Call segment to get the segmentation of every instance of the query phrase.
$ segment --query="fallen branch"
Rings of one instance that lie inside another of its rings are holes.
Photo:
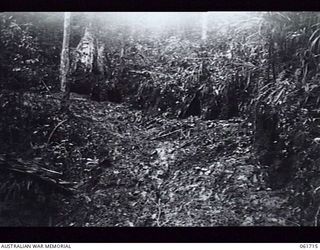
[[[150,75],[150,77],[152,77],[154,81],[155,79],[153,77],[153,75],[157,75],[173,78],[173,76],[171,76],[171,75],[158,72],[151,71],[145,70],[141,71],[133,70],[129,70],[130,73],[140,74],[142,75],[146,75],[146,73]]]
[[[41,82],[45,87],[50,94],[51,94],[51,91],[50,90],[43,80],[41,78]]]
[[[153,140],[160,139],[173,134],[180,131],[181,133],[182,131],[181,127],[180,129],[175,130],[171,132],[161,135],[160,135],[156,137],[150,139]]]
[[[47,142],[47,146],[49,144],[52,137],[55,132],[63,123],[67,121],[67,119],[64,120],[58,123],[54,129],[52,131],[49,136]]]
[[[76,183],[62,180],[59,172],[42,167],[42,165],[37,162],[33,161],[24,161],[17,159],[6,159],[6,157],[0,154],[0,171],[4,171],[14,173],[18,175],[23,175],[28,177],[47,187],[49,186],[62,193],[67,194],[73,194],[75,190],[73,188]]]

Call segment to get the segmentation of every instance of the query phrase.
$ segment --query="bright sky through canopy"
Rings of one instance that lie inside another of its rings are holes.
[[[184,23],[188,23],[195,24],[201,19],[201,15],[206,12],[120,12],[114,13],[106,12],[106,22],[110,19],[110,15],[116,20],[120,23],[135,25],[146,27],[151,27],[158,28],[170,25],[180,24]],[[207,12],[208,24],[209,25],[217,22],[221,23],[232,23],[236,22],[242,18],[250,15],[250,12]],[[105,14],[103,13],[99,12],[99,14]]]

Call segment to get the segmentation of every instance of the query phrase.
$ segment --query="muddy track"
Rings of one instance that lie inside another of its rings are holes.
[[[97,103],[82,99],[72,101],[71,110],[75,117],[89,128],[86,134],[90,134],[88,143],[94,144],[96,151],[91,147],[87,147],[88,151],[96,152],[102,148],[107,149],[111,165],[98,166],[99,156],[92,155],[86,164],[91,161],[92,167],[101,169],[93,185],[80,185],[76,197],[65,205],[67,209],[61,213],[64,223],[56,223],[60,226],[206,226],[263,226],[298,225],[293,219],[292,209],[288,202],[288,195],[285,190],[271,190],[267,185],[265,168],[256,162],[252,144],[252,126],[241,119],[204,121],[194,117],[183,120],[173,119],[169,120],[162,117],[151,117],[124,105],[105,103]],[[89,180],[82,180],[85,184]]]

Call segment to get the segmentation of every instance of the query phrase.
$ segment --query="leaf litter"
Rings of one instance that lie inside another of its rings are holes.
[[[227,226],[290,226],[299,224],[295,221],[294,209],[290,204],[286,190],[272,190],[266,185],[267,170],[257,162],[252,144],[251,124],[247,124],[244,119],[237,118],[226,120],[204,121],[197,117],[190,117],[186,119],[169,119],[161,115],[153,116],[143,111],[132,109],[129,105],[104,102],[99,103],[85,99],[72,99],[70,109],[71,117],[60,126],[52,137],[49,148],[60,144],[68,134],[68,170],[66,175],[70,181],[77,182],[77,194],[72,198],[64,198],[61,202],[60,210],[56,220],[56,226]],[[49,95],[43,102],[54,102],[56,98]],[[33,101],[39,102],[39,98]]]

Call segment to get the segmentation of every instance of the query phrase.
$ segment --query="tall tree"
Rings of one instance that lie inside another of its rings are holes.
[[[79,43],[72,54],[72,60],[70,68],[70,74],[72,77],[71,91],[76,93],[89,95],[97,100],[100,100],[100,88],[104,83],[104,78],[106,71],[106,64],[105,45],[103,41],[101,41],[99,34],[99,23],[95,17],[91,14],[84,16],[87,20],[87,24],[85,28],[84,34],[81,39]]]
[[[103,49],[103,44],[98,44],[99,42],[97,38],[96,37],[93,27],[94,26],[90,23],[86,28],[84,34],[79,43],[75,51],[75,53],[72,64],[72,72],[77,71],[84,73],[91,73],[97,70],[97,59],[99,50],[98,45],[100,45],[101,49]],[[104,53],[101,50],[100,53]]]
[[[101,29],[100,23],[98,22],[93,13],[87,13],[86,16],[87,23],[84,34],[75,50],[75,53],[72,59],[71,70],[72,73],[78,71],[84,73],[92,73],[104,75],[105,71],[104,59],[105,53],[105,46],[104,42],[99,39],[99,29]]]
[[[70,25],[71,13],[69,12],[65,12],[64,17],[64,27],[63,40],[61,56],[60,72],[61,80],[61,90],[62,92],[66,92],[68,91],[68,87],[67,78],[69,72],[70,66],[70,52],[69,48],[70,38]]]

